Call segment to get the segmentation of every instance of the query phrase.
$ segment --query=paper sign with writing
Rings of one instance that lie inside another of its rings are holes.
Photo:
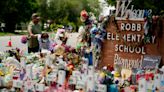
[[[160,77],[161,81],[164,81],[164,74],[160,74]]]
[[[94,66],[89,66],[88,69],[88,75],[93,75],[94,73]]]
[[[95,85],[94,76],[93,75],[89,75],[87,81],[88,79],[87,84],[87,92],[92,91],[96,90],[95,89]]]
[[[13,71],[12,77],[13,77],[14,80],[16,78],[17,80],[20,76],[20,71]]]
[[[159,65],[161,61],[161,56],[156,56],[148,55],[144,55],[143,63],[142,64],[142,68],[148,68],[146,69],[153,68],[153,69],[157,66],[155,65]]]
[[[72,76],[74,76],[78,79],[76,80],[81,80],[81,72],[79,71],[73,71],[72,74]]]
[[[64,70],[59,70],[58,75],[58,82],[56,83],[60,83],[58,84],[63,85],[65,81],[66,73]]]
[[[94,79],[96,83],[100,82],[98,81],[99,73],[95,73],[94,75]]]
[[[147,81],[147,89],[150,90],[155,90],[155,87],[153,79],[152,81]]]
[[[160,74],[160,78],[161,84],[159,85],[164,86],[164,74]]]
[[[121,20],[119,19],[124,20],[122,19],[126,20],[124,19],[135,20],[143,20],[145,16],[146,13],[146,16],[151,15],[152,11],[151,9],[147,10],[136,9],[132,9],[134,8],[134,5],[131,5],[131,2],[134,0],[116,0],[117,4],[116,5],[116,11],[115,16],[117,20]]]
[[[82,67],[82,69],[85,75],[86,73],[87,75],[88,65],[89,64],[84,63]]]
[[[155,88],[158,88],[159,90],[160,86],[161,79],[160,78],[160,74],[155,74],[154,77],[154,84]]]
[[[107,92],[107,86],[102,84],[97,84],[95,88],[95,91],[98,92]]]
[[[139,79],[138,92],[148,92],[146,91],[147,89],[147,84],[145,79],[144,78],[140,78],[142,79]]]
[[[26,68],[26,63],[27,61],[25,57],[21,57],[20,59],[20,63],[23,68]]]
[[[3,82],[3,79],[0,75],[0,86],[4,85],[2,84]]]
[[[164,92],[164,74],[160,74],[160,80],[161,78],[160,85],[160,90],[159,88],[160,92]]]
[[[22,88],[23,84],[23,81],[19,80],[13,80],[13,87],[18,88]]]
[[[46,79],[48,81],[50,81],[54,82],[56,77],[57,77],[57,73],[56,75],[54,74],[52,75],[48,75]]]
[[[88,75],[82,74],[81,73],[81,78],[83,82],[84,82],[88,81],[86,76]]]
[[[85,89],[85,83],[82,81],[77,81],[76,88],[77,89]]]
[[[26,90],[28,92],[28,90],[35,91],[34,84],[32,81],[26,81],[24,84],[25,89],[23,90]]]
[[[53,62],[50,58],[50,56],[48,56],[47,55],[45,64],[49,66],[52,65],[52,61]]]
[[[160,85],[161,86],[163,86],[164,88],[164,80],[161,80]]]
[[[24,80],[28,79],[32,79],[33,77],[32,70],[33,64],[28,64],[30,65],[26,65],[26,74]]]
[[[69,78],[69,84],[76,84],[77,80],[76,77],[72,76]]]
[[[81,75],[80,71],[73,71],[72,74],[74,76],[81,76]]]
[[[56,68],[52,70],[52,74],[57,74],[58,72],[58,68],[57,70]]]
[[[164,92],[164,80],[161,80],[160,85],[160,92]]]
[[[41,92],[45,91],[45,85],[43,84],[37,84],[39,83],[35,84],[35,90]]]
[[[131,88],[129,87],[125,87],[124,90],[124,92],[133,92]]]

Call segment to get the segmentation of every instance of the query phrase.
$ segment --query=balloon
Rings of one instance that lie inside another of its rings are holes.
[[[21,43],[26,44],[27,42],[27,37],[26,36],[22,36],[21,41]]]

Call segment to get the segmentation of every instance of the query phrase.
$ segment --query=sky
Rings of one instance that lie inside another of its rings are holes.
[[[103,9],[101,13],[101,15],[107,16],[108,14],[109,16],[109,10],[112,10],[116,8],[114,7],[106,5],[108,4],[103,0],[98,0],[100,1],[100,5]]]

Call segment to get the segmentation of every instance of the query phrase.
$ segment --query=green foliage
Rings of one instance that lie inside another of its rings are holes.
[[[38,6],[35,0],[0,0],[0,21],[6,23],[6,27],[7,27],[6,31],[14,32],[12,31],[15,29],[15,25],[18,23],[19,24],[20,22],[24,22],[30,19],[32,13],[36,11]]]
[[[109,5],[114,6],[116,5],[116,0],[105,0]]]
[[[43,21],[44,23],[47,19],[51,19],[54,20],[56,24],[64,24],[64,25],[72,23],[70,24],[75,25],[80,25],[79,19],[80,15],[80,12],[84,9],[90,12],[92,12],[96,14],[97,15],[99,15],[100,9],[98,0],[70,0],[72,1],[68,0],[38,0],[40,6],[39,11],[41,14]],[[46,2],[49,1],[49,3]]]
[[[162,15],[164,14],[163,12],[164,10],[164,6],[163,8],[164,4],[164,0],[132,0],[132,3],[130,4],[134,5],[134,8],[137,9],[152,9],[153,13],[153,14]],[[116,0],[104,0],[110,5],[115,6],[116,4]]]
[[[83,9],[84,9],[90,12],[92,12],[96,14],[97,15],[99,15],[100,7],[99,9],[99,4],[98,0],[4,0],[0,0],[0,22],[2,22],[6,23],[6,27],[7,27],[6,31],[13,32],[14,32],[15,26],[15,25],[20,23],[23,22],[27,22],[30,20],[31,16],[31,14],[35,12],[39,12],[41,16],[42,23],[44,23],[49,19],[51,19],[55,21],[55,23],[60,24],[64,23],[65,24],[70,24],[74,26],[75,25],[80,25],[80,19],[79,21],[80,13]],[[49,1],[49,3],[47,2]]]

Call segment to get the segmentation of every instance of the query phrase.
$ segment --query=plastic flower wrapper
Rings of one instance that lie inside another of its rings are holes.
[[[98,77],[99,83],[102,84],[105,80],[105,73],[104,72],[100,72],[99,76]]]
[[[21,69],[21,65],[17,59],[13,57],[8,57],[5,61],[6,65],[13,65],[18,68]]]
[[[122,69],[121,73],[122,79],[127,80],[129,79],[127,78],[130,78],[132,74],[132,70],[130,69]]]
[[[80,63],[79,67],[81,70],[81,72],[87,74],[88,68],[88,64],[89,62],[88,58],[82,57]]]
[[[5,74],[5,69],[6,71],[5,67],[6,68],[3,63],[0,63],[0,76],[4,76]]]
[[[12,75],[10,74],[6,75],[5,74],[4,80],[4,84],[7,86],[10,81],[12,81]]]
[[[27,57],[26,55],[27,59],[27,63],[31,63],[35,61],[39,60],[40,56],[39,53],[30,53]]]
[[[73,55],[72,62],[74,65],[78,65],[79,63],[79,55],[78,55],[74,53]]]
[[[38,64],[34,64],[33,68],[32,66],[33,72],[33,79],[37,81],[40,81],[38,80],[42,78],[40,78],[42,73],[42,72],[44,68],[43,66],[39,66]]]
[[[80,42],[80,38],[81,40],[85,32],[85,27],[84,26],[80,26],[78,30],[79,36],[77,37],[78,41],[79,42]]]
[[[112,73],[114,77],[114,78],[113,82],[118,85],[120,86],[121,84],[122,86],[121,81],[121,77],[118,71],[113,71]]]
[[[5,53],[4,52],[0,52],[0,61],[1,63],[4,58],[5,60]]]

